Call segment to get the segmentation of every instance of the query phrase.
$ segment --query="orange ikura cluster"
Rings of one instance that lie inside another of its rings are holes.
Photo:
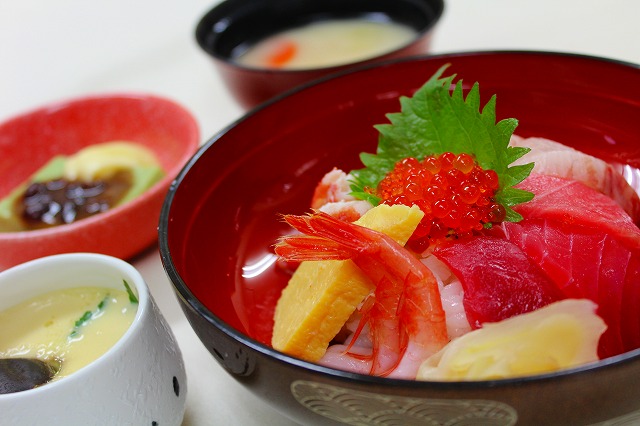
[[[480,231],[487,223],[498,223],[504,220],[506,212],[504,207],[495,201],[495,194],[499,187],[498,177],[495,171],[482,169],[470,155],[464,153],[457,155],[449,152],[434,156],[429,156],[421,161],[415,158],[407,158],[396,163],[395,168],[384,177],[374,193],[381,198],[381,203],[390,204],[418,205],[425,215],[409,242],[411,248],[418,251],[426,249],[432,241],[448,237],[459,238],[472,235],[474,231]]]

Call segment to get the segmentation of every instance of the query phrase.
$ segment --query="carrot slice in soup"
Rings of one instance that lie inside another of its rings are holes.
[[[285,65],[294,58],[297,52],[297,46],[294,42],[287,40],[283,40],[276,45],[274,51],[268,56],[267,61],[267,65],[273,67],[281,67]]]

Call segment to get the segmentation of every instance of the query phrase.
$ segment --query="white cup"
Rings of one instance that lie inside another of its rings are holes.
[[[122,289],[123,278],[138,296],[139,302],[137,312],[131,326],[112,348],[91,363],[68,376],[34,389],[0,396],[0,425],[126,425],[157,426],[180,425],[184,416],[187,387],[185,369],[181,353],[172,332],[157,307],[140,273],[125,261],[109,256],[85,253],[74,253],[45,257],[19,265],[0,273],[0,311],[43,293],[63,288],[94,286]]]

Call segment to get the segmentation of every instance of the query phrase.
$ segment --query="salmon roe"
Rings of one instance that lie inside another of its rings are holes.
[[[434,156],[429,156],[421,161],[412,157],[400,160],[378,185],[374,194],[381,198],[381,203],[388,204],[418,205],[425,215],[407,244],[415,250],[421,251],[427,248],[432,241],[445,238],[459,238],[468,236],[483,229],[486,224],[503,222],[506,212],[505,207],[496,202],[494,196],[499,187],[498,177],[495,171],[481,169],[472,156],[464,153],[457,155],[449,152]]]

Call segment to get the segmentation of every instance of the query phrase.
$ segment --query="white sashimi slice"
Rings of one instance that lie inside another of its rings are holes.
[[[511,139],[510,146],[531,147],[531,151],[516,161],[514,165],[535,162],[533,173],[543,174],[577,180],[615,200],[631,217],[635,223],[640,223],[640,198],[637,193],[628,183],[620,172],[612,165],[600,159],[581,152],[573,148],[551,140],[537,137],[523,138],[514,135]]]
[[[463,302],[464,294],[464,290],[460,281],[456,280],[440,289],[441,298],[446,317],[447,330],[450,338],[453,339],[461,336],[467,333],[472,329],[467,317]]]
[[[447,266],[447,265],[432,254],[420,260],[432,271],[438,282],[443,309],[445,313],[448,334],[451,339],[459,337],[465,334],[471,330],[471,326],[469,323],[463,303],[464,294],[464,290],[460,281]]]
[[[372,206],[368,201],[360,200],[355,200],[351,201],[335,201],[326,203],[317,209],[345,221],[352,222],[356,221],[372,208]]]
[[[329,347],[318,363],[323,366],[340,370],[366,375],[370,374],[372,361],[370,348],[364,348],[357,346],[350,348],[348,353],[346,353],[348,346],[337,344]]]

